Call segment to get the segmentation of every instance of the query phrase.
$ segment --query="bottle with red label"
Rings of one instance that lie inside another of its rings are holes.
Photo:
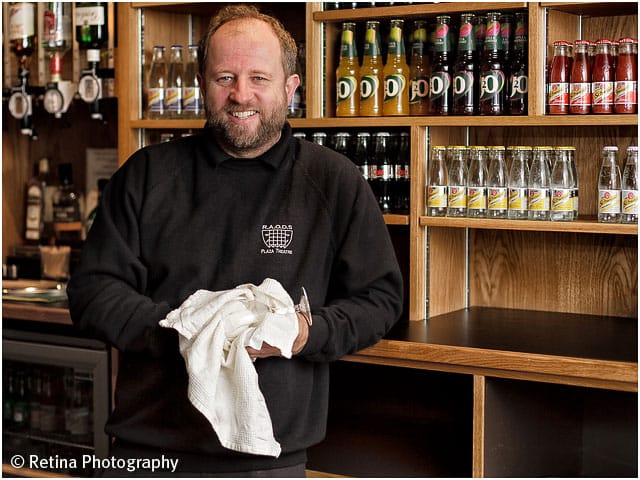
[[[619,41],[619,50],[615,73],[614,100],[614,109],[615,113],[624,114],[635,114],[637,110],[637,61],[633,51],[633,39],[629,38],[624,38]]]
[[[591,110],[592,97],[591,96],[591,65],[588,55],[589,41],[585,40],[576,40],[574,44],[574,58],[571,72],[570,85],[570,104],[569,108],[571,114],[589,114]]]
[[[592,113],[597,114],[609,114],[613,113],[614,97],[614,89],[615,71],[613,68],[613,63],[611,47],[611,41],[607,39],[601,39],[596,42],[596,51],[592,74]]]
[[[553,115],[558,114],[569,114],[569,99],[571,63],[570,50],[570,43],[563,41],[556,41],[554,44],[554,52],[549,77],[548,106],[548,113]]]
[[[491,12],[487,14],[487,22],[486,35],[484,45],[483,57],[480,66],[480,80],[479,111],[481,115],[500,115],[504,114],[505,81],[506,81],[503,62],[501,45],[502,41],[500,25],[500,13],[496,12]]]
[[[433,60],[430,80],[429,97],[429,114],[434,115],[448,115],[452,113],[452,95],[453,91],[452,80],[453,67],[451,55],[452,50],[450,24],[450,16],[446,15],[441,15],[436,18],[436,23],[434,35],[433,50]]]
[[[475,15],[471,13],[462,13],[461,18],[458,40],[457,60],[454,68],[453,83],[453,113],[457,115],[473,115],[477,113],[478,95],[478,85],[477,81],[478,69],[477,57],[475,50],[475,39],[473,29],[473,23]]]

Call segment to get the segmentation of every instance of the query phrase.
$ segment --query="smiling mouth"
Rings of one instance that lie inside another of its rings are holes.
[[[247,111],[235,111],[229,112],[231,116],[235,117],[233,118],[244,119],[249,118],[258,114],[258,110],[251,110]]]

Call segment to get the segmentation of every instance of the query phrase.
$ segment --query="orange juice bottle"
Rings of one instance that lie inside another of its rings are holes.
[[[392,19],[389,37],[386,65],[383,70],[384,86],[383,115],[388,116],[409,115],[409,67],[406,60],[405,49],[403,37],[403,29],[404,21],[401,19]]]
[[[340,53],[340,60],[339,65],[336,71],[336,116],[341,117],[347,117],[358,116],[359,112],[359,94],[358,83],[359,67],[355,39],[355,33],[356,25],[352,22],[344,22],[342,31]]]
[[[359,112],[360,116],[378,116],[382,115],[383,86],[383,80],[382,73],[383,67],[381,55],[381,45],[379,29],[380,22],[373,20],[366,23],[366,28],[363,57],[362,65],[359,72],[360,84]]]

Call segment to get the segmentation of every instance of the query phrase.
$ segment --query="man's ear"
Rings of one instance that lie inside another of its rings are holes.
[[[285,86],[287,97],[288,104],[290,104],[293,98],[296,89],[300,84],[300,78],[298,74],[293,74],[286,79]]]

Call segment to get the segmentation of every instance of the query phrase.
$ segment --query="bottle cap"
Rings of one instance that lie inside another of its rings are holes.
[[[613,151],[617,152],[618,151],[618,147],[616,146],[605,146],[604,148],[603,146],[603,151]]]

